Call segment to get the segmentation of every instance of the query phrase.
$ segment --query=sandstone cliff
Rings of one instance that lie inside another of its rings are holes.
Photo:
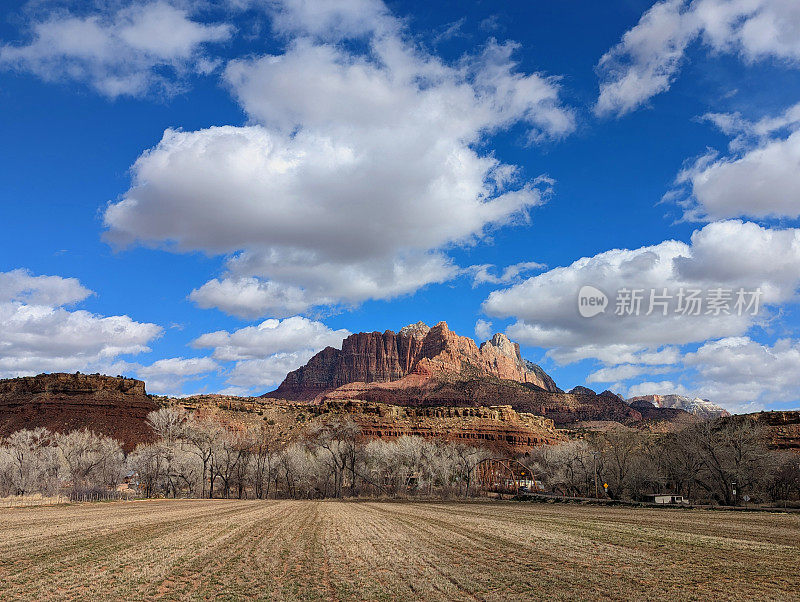
[[[55,373],[4,380],[0,380],[0,436],[6,436],[19,429],[43,427],[60,432],[87,428],[119,440],[127,450],[133,449],[137,443],[150,440],[153,434],[144,422],[148,413],[159,408],[145,393],[145,383],[138,380],[97,375]]]
[[[309,400],[334,389],[352,383],[382,383],[395,381],[410,375],[434,377],[446,374],[475,378],[492,377],[526,383],[545,391],[559,391],[552,379],[539,367],[522,359],[518,345],[500,333],[478,347],[472,339],[460,336],[450,331],[446,323],[441,322],[431,329],[421,322],[404,328],[397,333],[391,331],[354,334],[345,339],[340,350],[329,347],[317,354],[304,366],[290,373],[276,391],[264,396],[297,400]]]
[[[325,413],[348,413],[361,427],[362,436],[368,439],[395,439],[402,436],[416,436],[483,446],[501,453],[526,453],[538,446],[557,443],[567,438],[557,431],[552,420],[531,414],[515,412],[510,406],[473,407],[403,407],[384,404],[349,400],[345,401],[330,401],[313,407],[315,412]]]

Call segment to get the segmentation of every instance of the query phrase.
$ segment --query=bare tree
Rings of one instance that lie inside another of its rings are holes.
[[[137,446],[133,453],[128,457],[128,464],[137,476],[139,483],[139,487],[143,490],[145,497],[152,497],[161,491],[164,474],[163,458],[164,454],[160,444],[143,444]]]
[[[276,465],[281,444],[279,436],[278,427],[274,424],[261,424],[253,435],[251,479],[252,479],[255,497],[262,499],[269,496],[271,483],[275,479]]]
[[[474,468],[480,461],[491,456],[487,450],[460,443],[455,443],[451,447],[454,460],[455,476],[458,483],[463,486],[463,494],[466,498],[469,494]]]
[[[251,428],[247,428],[236,433],[233,442],[234,448],[238,455],[233,477],[237,492],[237,497],[241,500],[245,495],[250,473],[250,468],[253,455],[253,449],[257,441],[257,431]]]
[[[219,436],[213,449],[213,472],[222,482],[222,497],[229,497],[233,487],[237,487],[238,495],[242,497],[245,485],[244,480],[249,464],[252,441],[250,434],[246,429],[234,428],[227,428]]]
[[[103,437],[99,444],[99,451],[101,459],[94,472],[95,483],[104,488],[111,490],[116,488],[122,481],[126,467],[125,460],[125,454],[119,442],[114,439],[107,437]]]
[[[564,495],[575,496],[582,496],[589,495],[594,490],[595,474],[603,470],[601,455],[593,456],[591,448],[585,440],[574,440],[546,448],[539,453],[535,464],[536,470],[544,476],[547,484],[551,489]]]
[[[357,437],[360,432],[360,428],[349,415],[341,416],[336,415],[314,424],[309,430],[308,445],[312,451],[319,450],[325,451],[322,456],[330,469],[334,480],[334,497],[341,498],[346,472],[350,472],[350,489],[352,494],[354,490],[356,477],[355,467],[358,451]]]
[[[201,497],[206,497],[206,474],[210,485],[208,493],[208,498],[213,497],[214,476],[210,469],[213,465],[213,457],[216,440],[220,437],[223,430],[222,424],[212,415],[194,413],[185,424],[185,435],[191,450],[199,459],[202,465],[201,478]]]
[[[296,443],[288,447],[282,452],[278,463],[279,471],[286,488],[286,496],[296,498],[327,497],[332,476],[327,462],[320,458],[322,450],[315,450],[310,448],[304,443]]]
[[[21,430],[14,433],[6,439],[5,444],[9,464],[8,469],[8,475],[11,487],[16,494],[23,495],[37,492],[48,493],[57,487],[58,463],[53,441],[53,434],[45,428],[40,427],[32,430]]]
[[[71,483],[74,491],[93,488],[113,488],[120,482],[124,466],[122,449],[118,442],[105,436],[99,435],[87,429],[82,429],[55,436],[55,441],[66,477]]]
[[[167,444],[172,445],[178,440],[184,436],[188,417],[186,411],[181,408],[167,407],[148,413],[146,423],[151,427],[161,440]]]
[[[701,458],[702,466],[696,482],[713,500],[726,505],[732,505],[738,503],[743,491],[752,491],[760,488],[768,474],[769,455],[764,443],[764,435],[760,428],[750,419],[737,420],[714,421],[697,424],[682,431],[679,435],[683,443]]]
[[[671,491],[685,495],[687,499],[691,500],[695,499],[698,487],[698,481],[704,468],[703,455],[698,446],[692,444],[692,438],[680,433],[667,435],[660,440],[654,452],[658,472],[663,481],[663,487]]]
[[[368,482],[377,491],[390,494],[407,493],[417,490],[431,493],[433,486],[435,470],[435,450],[438,444],[427,441],[420,437],[403,436],[393,441],[373,440],[363,448],[363,456],[360,464],[364,467],[358,470],[362,481]]]
[[[769,492],[771,499],[783,502],[784,506],[790,500],[800,500],[800,459],[797,454],[791,452],[773,453],[773,461],[774,471],[768,483]]]
[[[610,486],[607,492],[611,498],[617,498],[633,494],[630,479],[635,466],[641,462],[641,454],[643,447],[642,437],[637,433],[630,431],[601,433],[596,442],[596,447],[604,459],[603,468],[599,473],[603,476],[604,482],[608,482]]]

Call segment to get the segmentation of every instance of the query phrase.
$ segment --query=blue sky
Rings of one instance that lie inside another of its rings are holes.
[[[799,407],[800,345],[796,300],[800,269],[800,9],[792,0],[732,0],[581,2],[424,2],[336,1],[112,2],[8,2],[0,26],[0,224],[0,376],[82,370],[145,377],[150,392],[176,394],[202,392],[263,393],[323,346],[337,345],[348,332],[397,329],[411,322],[445,320],[456,332],[481,339],[505,331],[564,388],[581,385],[633,394],[676,392],[710,399],[735,411]],[[683,315],[614,315],[620,288],[666,291],[674,304],[681,289],[760,292],[757,314]],[[588,319],[579,315],[577,296],[581,285],[598,286],[610,299],[606,312]]]

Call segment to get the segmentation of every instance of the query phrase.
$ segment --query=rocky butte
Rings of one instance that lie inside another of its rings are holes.
[[[100,375],[54,373],[28,377],[0,380],[0,436],[6,436],[18,430],[45,427],[53,431],[62,432],[87,428],[119,440],[129,451],[138,443],[152,439],[151,429],[145,424],[147,414],[159,406],[146,394],[144,381],[127,378],[117,378]]]

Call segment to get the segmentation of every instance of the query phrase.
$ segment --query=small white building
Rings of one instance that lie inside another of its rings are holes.
[[[664,494],[645,494],[645,501],[656,504],[679,504],[688,503],[684,496],[666,493]]]

